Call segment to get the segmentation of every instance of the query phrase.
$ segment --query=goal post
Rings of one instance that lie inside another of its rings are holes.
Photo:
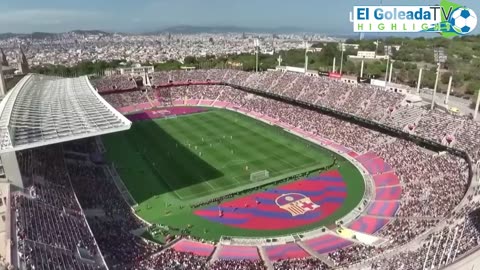
[[[259,181],[267,179],[270,177],[269,171],[267,170],[263,170],[261,171],[257,171],[250,174],[250,181]]]

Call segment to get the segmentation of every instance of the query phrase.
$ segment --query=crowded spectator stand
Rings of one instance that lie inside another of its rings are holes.
[[[351,85],[324,77],[304,76],[282,72],[267,72],[255,74],[230,70],[203,70],[162,72],[152,74],[152,88],[135,91],[132,82],[124,77],[101,78],[96,86],[111,105],[118,109],[133,106],[133,110],[179,105],[225,106],[229,104],[238,109],[267,116],[274,120],[336,142],[361,154],[373,153],[390,164],[397,175],[402,191],[400,206],[395,219],[374,235],[388,240],[382,246],[355,244],[322,255],[314,253],[306,258],[283,259],[267,264],[275,269],[329,269],[333,267],[367,267],[371,269],[418,269],[442,267],[455,261],[478,247],[480,236],[478,229],[480,198],[477,186],[472,182],[471,163],[478,160],[480,145],[477,136],[480,126],[468,119],[434,111],[413,115],[403,112],[402,95],[365,85]],[[175,243],[165,246],[144,240],[131,232],[148,226],[138,219],[118,189],[106,165],[93,162],[90,157],[100,153],[99,146],[93,138],[64,144],[22,151],[17,154],[19,165],[26,184],[24,191],[13,192],[11,196],[16,243],[20,264],[29,269],[52,269],[53,265],[62,269],[131,269],[266,269],[267,265],[261,260],[212,260],[212,255],[205,256],[175,250]],[[390,135],[310,109],[244,91],[237,88],[246,87],[319,106],[390,126],[401,132],[404,127],[412,125],[412,133],[430,141],[445,144],[468,155],[469,160],[448,151],[440,153],[423,148],[408,140]]]

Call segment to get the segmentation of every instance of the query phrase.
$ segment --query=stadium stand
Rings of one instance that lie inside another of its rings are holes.
[[[368,234],[373,234],[375,233],[389,221],[386,219],[369,216],[362,216],[351,224],[350,223],[349,228],[354,230],[360,232]]]
[[[225,245],[227,246],[221,246],[217,247],[218,251],[218,256],[220,260],[248,260],[255,261],[260,259],[260,257],[257,248],[252,246],[229,246]]]
[[[345,247],[351,245],[353,242],[337,236],[329,234],[325,234],[316,238],[305,241],[305,244],[320,254],[326,254]]]
[[[20,264],[29,269],[50,269],[51,265],[57,265],[61,268],[90,269],[103,269],[105,266],[96,242],[77,201],[73,194],[60,147],[56,146],[26,151],[18,153],[20,166],[23,178],[27,183],[27,193],[15,192],[11,193],[12,208],[15,213],[15,230]],[[85,259],[76,259],[75,254],[81,253]],[[37,193],[38,187],[37,183],[43,183],[41,192]],[[64,205],[58,205],[62,200],[68,202]],[[50,193],[49,197],[41,196],[46,193]]]
[[[289,243],[287,244],[271,246],[266,246],[265,249],[269,259],[273,261],[283,260],[287,260],[305,258],[310,256],[308,253],[295,243]]]
[[[213,252],[215,248],[215,246],[211,244],[205,243],[201,243],[197,241],[194,241],[186,239],[181,239],[181,240],[173,245],[172,248],[178,252],[186,252],[194,254],[198,256],[200,256],[209,257]]]
[[[360,160],[364,159],[363,155],[372,156],[364,161],[374,160],[370,164],[376,187],[377,201],[369,208],[372,215],[382,213],[389,217],[396,212],[399,218],[390,221],[377,217],[365,216],[361,218],[357,229],[375,233],[378,223],[386,226],[377,233],[389,239],[388,247],[406,243],[438,224],[438,217],[450,218],[450,213],[463,197],[468,183],[468,173],[466,161],[452,155],[439,155],[421,148],[410,142],[392,138],[384,134],[305,109],[254,95],[226,86],[184,85],[170,89],[170,96],[172,101],[169,105],[196,104],[205,97],[213,102],[204,103],[222,107],[232,106],[236,109],[266,115],[278,123],[282,123],[315,133],[339,143],[341,150],[344,145],[360,153]],[[401,130],[405,128],[426,138],[441,143],[447,133],[463,139],[456,140],[454,146],[467,150],[472,149],[478,151],[477,144],[469,148],[462,146],[466,143],[463,135],[458,134],[465,129],[465,124],[458,125],[468,120],[463,118],[459,121],[455,119],[440,127],[447,131],[437,135],[430,133],[440,129],[434,124],[428,126],[430,115],[445,114],[440,112],[430,113],[416,107],[411,108],[401,105],[402,95],[377,89],[364,90],[366,86],[352,86],[322,77],[302,78],[295,74],[276,72],[267,72],[253,75],[240,71],[209,70],[209,79],[218,76],[218,80],[244,87],[254,88],[311,103],[318,104],[390,125]],[[349,248],[341,246],[327,252],[336,265],[352,265],[374,255],[383,248],[354,245]],[[381,160],[392,167],[382,167]],[[472,158],[479,154],[471,151]],[[329,94],[331,89],[339,90]],[[396,176],[392,176],[391,171],[395,171]],[[367,93],[356,93],[363,90]],[[281,261],[285,265],[288,261]]]
[[[368,208],[367,213],[345,227],[388,239],[385,245],[366,245],[328,233],[300,242],[318,254],[312,254],[296,243],[264,247],[274,269],[330,269],[329,264],[356,269],[361,265],[374,269],[423,269],[424,265],[431,268],[447,265],[479,246],[479,193],[463,198],[469,184],[467,160],[446,152],[441,154],[427,150],[411,142],[390,136],[374,130],[299,106],[259,96],[224,85],[207,85],[218,82],[256,89],[351,114],[399,129],[412,124],[412,133],[442,144],[446,135],[456,138],[450,146],[467,151],[475,162],[479,157],[478,125],[463,117],[452,116],[437,111],[425,112],[418,110],[411,112],[402,105],[402,95],[363,85],[349,85],[323,77],[308,77],[282,72],[266,72],[255,74],[232,70],[162,71],[152,74],[152,85],[160,89],[137,90],[130,79],[123,77],[105,77],[96,82],[98,90],[106,93],[103,98],[119,110],[131,107],[123,112],[139,111],[156,106],[191,105],[226,106],[268,116],[276,121],[328,139],[359,154],[356,158],[370,169],[375,185],[376,199]],[[26,188],[11,194],[16,243],[20,264],[29,269],[105,269],[107,264],[110,269],[266,269],[257,247],[217,245],[182,239],[168,247],[153,243],[131,233],[148,225],[137,219],[118,190],[107,165],[92,163],[92,157],[101,153],[94,140],[90,139],[18,152],[17,156]],[[416,239],[420,235],[424,236],[417,247],[388,256],[387,252]],[[217,253],[219,260],[210,261],[211,253]],[[319,260],[308,255],[327,255]],[[202,85],[191,85],[198,81]]]
[[[304,259],[295,259],[283,260],[277,261],[273,264],[274,270],[293,270],[308,269],[323,270],[330,269],[330,267],[322,261],[318,259],[314,258],[308,258]]]
[[[103,77],[103,78],[96,81],[95,82],[97,88],[100,93],[104,92],[113,91],[121,91],[132,90],[136,88],[137,88],[137,86],[134,79],[126,75],[112,75],[114,76]]]

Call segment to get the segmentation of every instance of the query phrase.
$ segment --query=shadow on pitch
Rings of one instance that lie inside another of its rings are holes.
[[[213,167],[199,156],[199,151],[195,149],[192,141],[191,147],[185,146],[179,141],[169,134],[153,121],[146,123],[140,123],[134,126],[130,132],[136,132],[138,135],[135,142],[138,153],[142,158],[152,173],[156,177],[158,182],[156,187],[145,187],[147,188],[142,197],[137,196],[136,201],[140,203],[156,195],[161,195],[165,193],[175,191],[180,196],[193,196],[194,199],[196,192],[205,192],[205,186],[197,184],[225,176],[222,172]],[[188,187],[192,188],[190,193],[183,189]],[[209,153],[201,153],[205,155]]]

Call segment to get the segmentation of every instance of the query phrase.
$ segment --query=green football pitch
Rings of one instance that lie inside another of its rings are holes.
[[[131,195],[138,204],[136,208],[137,214],[149,222],[162,224],[177,228],[185,228],[187,224],[193,225],[191,234],[216,241],[222,235],[255,236],[279,235],[279,232],[256,232],[233,228],[207,221],[193,214],[189,205],[246,189],[293,174],[327,166],[333,163],[335,157],[342,176],[349,177],[347,188],[355,195],[347,197],[346,203],[331,219],[317,225],[324,225],[349,212],[360,200],[363,194],[363,182],[360,174],[352,164],[336,154],[291,134],[279,128],[231,111],[210,108],[208,111],[176,117],[135,122],[129,131],[104,136],[103,141],[107,150],[107,158],[112,161]],[[264,170],[269,171],[269,179],[253,182],[250,178],[251,173]],[[208,234],[204,228],[210,229]]]

